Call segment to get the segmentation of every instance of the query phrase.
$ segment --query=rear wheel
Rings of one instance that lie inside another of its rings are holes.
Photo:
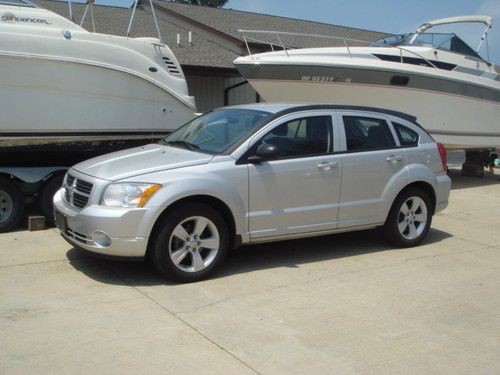
[[[432,218],[430,198],[427,193],[420,189],[416,188],[412,188],[402,192],[396,199],[392,207],[384,226],[384,233],[386,238],[392,243],[400,247],[410,247],[419,244],[424,238],[429,230]]]
[[[18,186],[13,182],[5,178],[0,178],[0,233],[9,231],[10,230],[17,226],[22,217],[24,210],[24,197]]]
[[[158,270],[168,278],[176,281],[187,282],[197,281],[208,277],[223,261],[228,249],[228,232],[226,223],[220,214],[212,207],[202,204],[189,203],[171,212],[163,219],[154,235],[151,256],[154,263]]]

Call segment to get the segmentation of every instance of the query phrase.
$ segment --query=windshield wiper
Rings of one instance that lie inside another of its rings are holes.
[[[199,148],[200,147],[196,145],[183,140],[178,140],[170,141],[160,140],[161,144],[168,145],[176,146],[180,146],[189,150],[193,151],[197,151]]]

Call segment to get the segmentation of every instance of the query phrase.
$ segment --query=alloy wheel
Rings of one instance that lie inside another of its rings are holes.
[[[414,196],[407,199],[401,206],[398,216],[398,228],[401,235],[408,240],[413,240],[419,237],[425,229],[428,220],[427,207],[423,199],[419,197]]]
[[[210,265],[215,258],[219,250],[220,244],[220,235],[216,226],[210,219],[202,216],[194,216],[181,221],[174,229],[171,234],[169,241],[169,252],[170,258],[175,266],[181,270],[187,272],[197,272],[201,271]]]

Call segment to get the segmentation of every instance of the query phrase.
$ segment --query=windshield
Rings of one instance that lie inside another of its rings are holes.
[[[371,46],[418,46],[431,47],[436,49],[440,49],[475,57],[480,58],[478,54],[461,39],[453,33],[412,33],[408,34],[396,35],[382,39],[373,43]]]
[[[227,108],[207,113],[194,119],[169,135],[160,141],[160,143],[192,150],[215,154],[222,153],[240,140],[248,134],[266,117],[271,113],[256,110]]]

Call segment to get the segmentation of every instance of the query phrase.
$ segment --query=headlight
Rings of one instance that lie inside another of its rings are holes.
[[[159,190],[162,186],[158,184],[130,183],[120,183],[109,185],[103,196],[102,203],[103,205],[111,207],[144,207],[147,201],[152,197],[155,192]]]

